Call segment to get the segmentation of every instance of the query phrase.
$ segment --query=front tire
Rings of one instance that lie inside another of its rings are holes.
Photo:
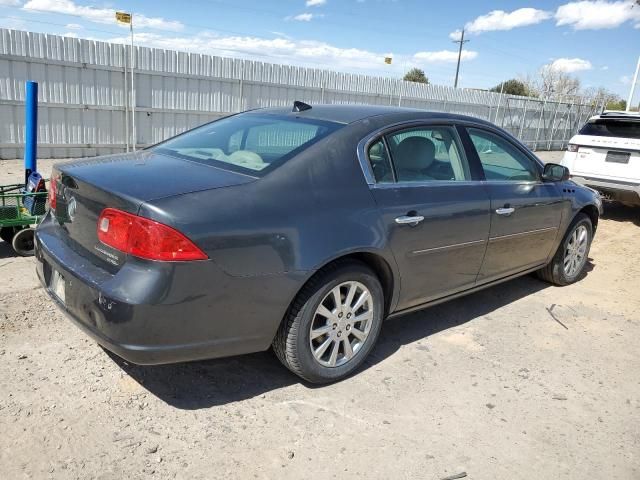
[[[360,367],[375,344],[384,318],[384,294],[380,283],[374,272],[365,265],[355,260],[333,264],[317,273],[303,288],[293,302],[273,341],[273,349],[280,361],[295,374],[312,383],[327,383],[343,379]]]
[[[585,213],[579,213],[573,220],[564,237],[553,258],[549,264],[537,272],[539,277],[544,280],[559,286],[564,286],[574,283],[581,278],[588,260],[588,257],[593,236],[593,227],[590,219]]]

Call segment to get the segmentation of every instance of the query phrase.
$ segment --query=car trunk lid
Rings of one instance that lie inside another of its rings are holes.
[[[109,207],[136,214],[141,204],[149,201],[198,191],[243,184],[254,181],[252,177],[148,151],[130,154],[114,155],[76,161],[59,165],[54,168],[52,180],[56,182],[56,205],[54,215],[63,237],[74,249],[91,260],[117,269],[126,259],[124,254],[101,243],[97,236],[97,221],[102,211]],[[202,204],[203,211],[208,206]]]

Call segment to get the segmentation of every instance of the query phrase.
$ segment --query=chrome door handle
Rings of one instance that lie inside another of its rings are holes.
[[[415,226],[424,220],[424,216],[400,216],[395,219],[395,222],[399,225],[406,225]]]
[[[495,210],[496,214],[500,215],[509,216],[516,210],[512,207],[505,207],[503,208],[499,208]]]

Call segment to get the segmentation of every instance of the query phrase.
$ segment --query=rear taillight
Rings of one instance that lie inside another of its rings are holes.
[[[49,190],[48,195],[48,199],[49,209],[55,211],[57,202],[57,184],[58,176],[52,176],[50,180]]]
[[[567,151],[572,152],[577,152],[579,147],[577,146],[579,145],[572,144],[568,144]]]
[[[209,257],[189,239],[180,232],[171,227],[149,219],[111,208],[103,210],[98,220],[97,232],[98,238],[101,242],[113,248],[134,256],[151,260],[176,261],[205,260]]]

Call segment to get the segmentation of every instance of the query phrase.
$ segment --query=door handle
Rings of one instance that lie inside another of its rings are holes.
[[[504,208],[499,208],[495,210],[496,214],[505,216],[509,216],[516,210],[512,207],[502,207]]]
[[[416,216],[409,216],[406,215],[395,218],[395,222],[399,225],[406,225],[415,226],[424,220],[424,216],[414,215]]]

